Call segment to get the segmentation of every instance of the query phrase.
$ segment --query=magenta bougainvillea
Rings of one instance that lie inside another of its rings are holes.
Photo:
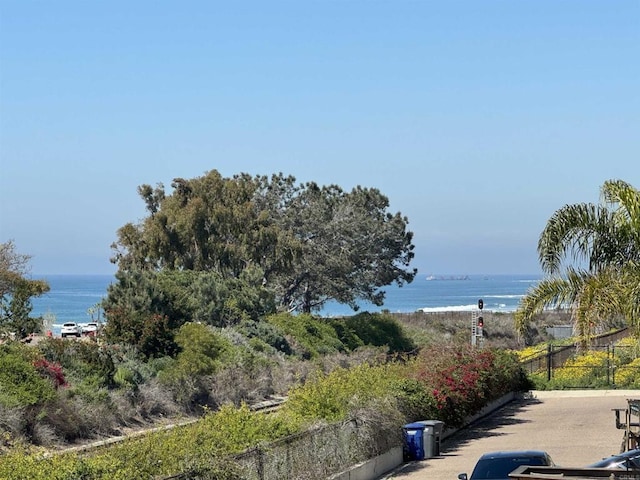
[[[50,379],[56,388],[66,385],[66,380],[61,365],[57,363],[51,362],[41,358],[35,361],[34,365],[39,374],[44,378]]]
[[[526,378],[520,373],[516,359],[506,358],[509,354],[501,351],[466,348],[457,346],[454,348],[450,347],[432,348],[425,350],[416,363],[417,368],[414,372],[414,378],[423,384],[434,398],[438,418],[450,425],[460,424],[465,418],[477,412],[489,402],[509,392],[526,388]]]

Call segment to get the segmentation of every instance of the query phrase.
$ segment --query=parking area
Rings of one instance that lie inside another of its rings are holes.
[[[576,467],[582,467],[619,452],[623,437],[623,430],[616,429],[613,408],[627,408],[627,398],[640,398],[640,391],[607,390],[603,391],[578,391],[532,392],[531,398],[517,399],[487,418],[481,420],[444,440],[441,446],[440,456],[408,464],[383,478],[396,480],[457,479],[458,474],[464,472],[470,473],[480,455],[489,451],[531,449],[546,450],[558,465]]]

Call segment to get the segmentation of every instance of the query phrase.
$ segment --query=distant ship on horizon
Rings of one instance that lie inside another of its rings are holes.
[[[430,275],[426,277],[427,282],[428,281],[437,280],[468,280],[470,279],[469,275],[444,276],[442,275],[437,276],[433,275]]]

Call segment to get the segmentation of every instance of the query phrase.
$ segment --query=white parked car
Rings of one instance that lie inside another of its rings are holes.
[[[96,322],[88,322],[90,323],[83,324],[82,327],[82,333],[85,335],[91,336],[95,336],[97,333],[99,329],[99,324]]]
[[[64,338],[68,336],[73,336],[80,337],[82,334],[82,327],[78,323],[72,322],[67,322],[62,325],[61,330],[61,337]]]

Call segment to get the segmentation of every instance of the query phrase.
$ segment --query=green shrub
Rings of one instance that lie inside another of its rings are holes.
[[[357,315],[340,319],[332,319],[330,322],[336,331],[341,341],[348,349],[352,351],[361,346],[367,345],[376,346],[387,346],[391,353],[412,351],[416,348],[412,340],[408,337],[400,323],[391,316],[384,313],[372,313],[364,312]]]
[[[533,385],[524,369],[522,367],[517,356],[511,351],[500,349],[491,349],[492,359],[485,376],[486,380],[486,394],[488,398],[493,399],[504,395],[510,392],[523,392],[532,389]]]
[[[42,377],[30,359],[18,349],[4,347],[0,349],[0,405],[7,407],[22,407],[42,404],[54,398],[56,394],[54,384],[48,379]]]
[[[158,379],[165,385],[173,391],[177,402],[189,411],[197,410],[204,406],[211,406],[212,404],[208,378],[223,367],[223,361],[229,362],[236,356],[238,349],[231,344],[225,337],[217,333],[210,327],[203,324],[193,323],[188,323],[181,326],[176,335],[176,341],[181,350],[173,362],[166,363],[165,367],[158,375]]]
[[[99,345],[95,342],[75,341],[70,341],[58,338],[48,338],[39,343],[38,348],[49,362],[54,362],[61,365],[70,383],[81,383],[86,377],[90,377],[90,382],[97,385],[107,387],[112,385],[115,368],[113,357],[115,353],[112,348]]]
[[[118,387],[128,389],[135,389],[139,382],[139,377],[134,370],[126,366],[122,365],[117,368],[113,378],[114,382]]]
[[[180,349],[175,361],[161,373],[165,376],[190,376],[195,377],[209,375],[215,372],[222,364],[221,358],[233,349],[232,345],[223,337],[217,334],[209,327],[203,324],[188,323],[180,327],[176,335],[176,341]]]
[[[393,395],[397,400],[398,404],[398,408],[405,418],[407,422],[411,422],[420,420],[438,418],[439,414],[435,397],[426,384],[417,380],[409,378],[400,378],[392,384]]]
[[[85,402],[92,403],[103,403],[109,401],[109,391],[103,384],[103,379],[98,375],[88,375],[79,382],[73,385],[65,391],[71,397],[81,397]]]
[[[296,316],[286,313],[268,316],[267,322],[278,327],[283,333],[295,353],[305,359],[317,358],[318,356],[341,351],[345,351],[345,347],[338,337],[336,332],[329,322],[319,319],[307,314],[298,315]]]
[[[283,353],[287,355],[291,355],[292,351],[291,347],[279,328],[272,324],[266,322],[250,321],[243,321],[236,329],[245,336],[250,339],[250,343],[257,351],[264,351],[264,346],[260,344],[265,344],[271,347],[275,350]]]
[[[392,393],[391,386],[396,379],[402,367],[398,365],[371,366],[364,364],[347,370],[339,368],[328,374],[316,374],[315,378],[308,379],[305,384],[294,388],[289,392],[289,398],[283,410],[294,417],[308,420],[321,419],[330,422],[342,420],[347,417],[351,409],[365,406],[374,399],[384,398]]]
[[[175,327],[169,316],[156,313],[150,313],[142,311],[134,311],[118,306],[106,311],[108,321],[103,330],[106,340],[112,344],[119,344],[136,347],[140,353],[149,358],[175,355],[178,348],[174,339]]]
[[[614,351],[616,365],[623,365],[628,364],[640,357],[640,343],[637,338],[631,336],[622,339],[615,344],[612,350]]]

